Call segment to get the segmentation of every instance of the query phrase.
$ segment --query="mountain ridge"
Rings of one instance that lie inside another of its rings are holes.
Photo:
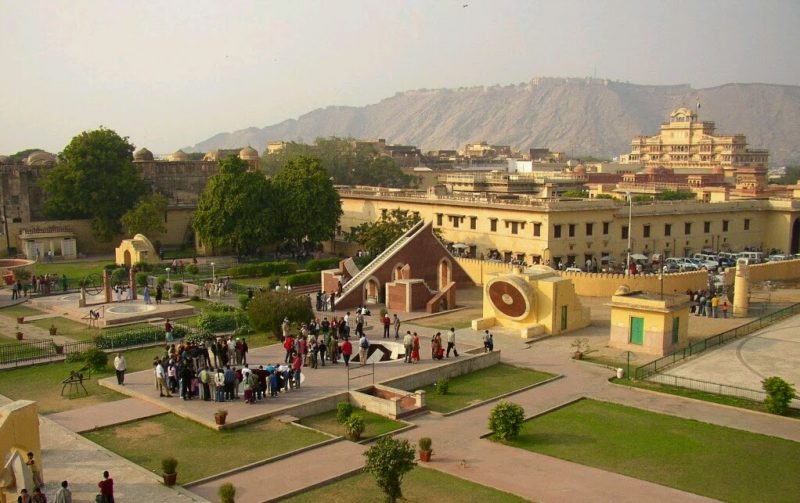
[[[769,148],[772,166],[800,162],[800,86],[763,83],[729,83],[707,88],[695,89],[689,84],[652,85],[588,78],[538,77],[520,84],[406,90],[365,106],[332,105],[312,110],[302,115],[260,128],[252,126],[237,131],[219,133],[185,150],[203,151],[252,145],[263,152],[268,141],[312,141],[318,137],[386,138],[390,144],[412,144],[425,150],[461,148],[466,142],[479,141],[510,145],[523,151],[533,147],[544,147],[574,155],[616,156],[630,151],[630,142],[636,135],[655,135],[672,110],[681,106],[694,108],[699,97],[700,102],[699,119],[714,121],[717,127],[716,134],[745,134],[749,148]]]

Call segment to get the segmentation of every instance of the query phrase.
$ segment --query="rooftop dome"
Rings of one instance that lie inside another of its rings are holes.
[[[25,164],[32,166],[52,166],[56,161],[56,157],[52,154],[42,151],[38,151],[30,154],[26,159]]]
[[[153,161],[154,157],[151,151],[143,147],[135,152],[134,151],[133,157],[134,161]]]
[[[245,160],[259,160],[259,154],[255,149],[248,145],[248,146],[241,150],[239,154],[240,159]]]
[[[189,158],[187,154],[183,151],[179,149],[179,150],[170,155],[169,158],[170,161],[188,161]]]

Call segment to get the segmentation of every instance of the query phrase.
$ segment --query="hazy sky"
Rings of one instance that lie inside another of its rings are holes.
[[[800,1],[664,0],[605,1],[395,0],[259,1],[62,1],[0,0],[0,153],[9,154],[34,146],[58,153],[78,132],[104,125],[159,154],[201,141],[219,132],[272,124],[329,105],[365,105],[410,89],[520,83],[537,76],[572,77],[592,76],[648,84],[688,83],[700,88],[735,82],[800,83]]]

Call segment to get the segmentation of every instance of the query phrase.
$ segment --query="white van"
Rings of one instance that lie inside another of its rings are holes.
[[[741,252],[737,254],[737,258],[744,258],[748,259],[748,264],[755,264],[763,262],[763,252],[758,252],[748,251],[746,252]]]

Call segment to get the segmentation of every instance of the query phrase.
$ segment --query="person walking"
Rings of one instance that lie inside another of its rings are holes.
[[[58,490],[55,495],[54,503],[72,503],[72,495],[71,491],[68,487],[69,483],[65,480],[61,482],[61,486]]]
[[[103,479],[97,484],[100,489],[101,501],[103,503],[114,503],[114,495],[113,488],[114,482],[112,478],[110,478],[108,471],[103,471]]]
[[[45,494],[43,493],[39,487],[34,487],[33,492],[33,494],[31,498],[31,502],[34,503],[47,503],[47,498]]]
[[[360,365],[362,366],[366,365],[367,356],[370,344],[365,334],[362,333],[359,342],[359,355]]]
[[[167,376],[162,362],[159,359],[155,364],[155,373],[157,385],[159,392],[159,397],[172,397],[171,393],[170,388],[167,384],[166,380]]]
[[[26,464],[31,472],[33,481],[35,485],[39,487],[44,486],[44,482],[41,476],[41,471],[38,467],[38,465],[34,459],[34,452],[28,452]]]
[[[165,326],[165,338],[167,343],[169,343],[173,341],[173,326],[170,321],[170,319],[166,319]]]
[[[454,357],[458,357],[458,353],[455,344],[455,331],[454,327],[451,327],[447,335],[447,344],[446,357],[449,358],[451,349],[453,349]]]
[[[341,346],[341,350],[344,361],[346,367],[349,367],[349,362],[352,352],[352,346],[348,338],[345,338]]]
[[[116,373],[117,381],[119,385],[124,385],[125,372],[127,367],[125,358],[120,351],[115,358],[113,363]]]
[[[412,358],[412,362],[410,363],[415,363],[420,361],[420,342],[418,334],[414,331],[412,342],[412,350],[411,354]]]
[[[161,285],[157,285],[156,290],[155,300],[157,305],[162,303],[163,295],[163,288]]]
[[[395,335],[395,340],[399,339],[399,332],[401,324],[401,322],[399,318],[395,312],[393,323]]]
[[[487,330],[485,330],[485,333],[483,338],[484,348],[485,352],[492,352],[493,350],[493,335]]]
[[[384,328],[383,333],[383,338],[388,339],[389,339],[390,335],[389,336],[390,332],[391,320],[387,312],[384,316],[383,320],[382,320]]]

